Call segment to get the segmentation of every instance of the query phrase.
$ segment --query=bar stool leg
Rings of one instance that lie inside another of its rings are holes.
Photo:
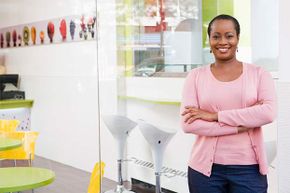
[[[119,186],[123,186],[122,170],[122,160],[117,160],[118,166],[118,184]]]
[[[122,173],[122,164],[123,160],[117,160],[118,166],[118,179],[117,186],[115,190],[111,190],[104,192],[107,193],[135,193],[135,192],[125,189],[123,182]]]
[[[160,181],[161,173],[157,172],[155,172],[156,181],[155,192],[156,193],[162,193],[161,188],[161,182]]]

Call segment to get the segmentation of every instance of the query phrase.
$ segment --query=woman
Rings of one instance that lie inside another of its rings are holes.
[[[236,59],[240,32],[240,26],[238,22],[234,17],[227,15],[219,15],[210,22],[208,28],[208,33],[211,50],[215,58],[215,62],[206,66],[194,69],[187,76],[184,87],[181,109],[183,132],[196,134],[197,136],[191,155],[189,162],[188,173],[188,178],[190,193],[267,193],[267,164],[263,142],[262,131],[261,126],[272,122],[276,114],[276,101],[274,84],[270,74],[259,67],[254,65],[241,62]]]

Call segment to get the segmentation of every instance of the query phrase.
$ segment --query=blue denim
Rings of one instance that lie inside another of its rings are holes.
[[[188,168],[188,182],[190,193],[267,193],[268,184],[266,175],[261,175],[259,172],[259,165],[227,165],[213,164],[211,176],[209,177],[202,174],[196,171],[189,167]]]

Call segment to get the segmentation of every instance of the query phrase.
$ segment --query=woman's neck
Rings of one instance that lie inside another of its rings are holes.
[[[236,59],[237,58],[233,58],[229,60],[215,60],[214,65],[213,63],[213,67],[218,68],[230,68],[241,65],[241,62]]]

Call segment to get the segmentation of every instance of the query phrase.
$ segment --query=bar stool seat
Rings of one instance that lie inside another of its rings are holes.
[[[158,127],[148,123],[142,120],[138,121],[138,122],[140,130],[147,142],[149,143],[153,157],[154,161],[154,167],[155,171],[156,183],[155,192],[157,193],[161,193],[161,184],[160,180],[162,168],[163,159],[165,150],[168,144],[177,131],[172,129],[166,128]]]

